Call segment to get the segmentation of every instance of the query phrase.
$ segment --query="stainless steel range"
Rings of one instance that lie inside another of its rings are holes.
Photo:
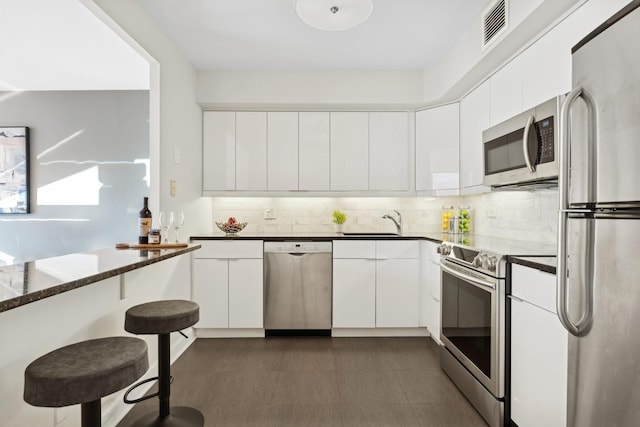
[[[505,305],[506,255],[450,243],[442,243],[439,247],[442,283],[442,312],[441,339],[444,345],[441,351],[441,367],[447,373],[487,422],[492,426],[502,426],[504,422],[505,373]]]
[[[444,242],[439,246],[442,290],[441,301],[442,310],[441,339],[444,345],[441,349],[441,366],[491,427],[503,426],[505,421],[504,410],[506,382],[505,365],[507,338],[505,332],[508,321],[506,314],[507,256],[555,256],[554,245],[481,236],[470,236],[462,235],[454,242]]]

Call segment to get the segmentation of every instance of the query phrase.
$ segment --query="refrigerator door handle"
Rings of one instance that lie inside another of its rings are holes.
[[[585,268],[584,298],[581,298],[580,319],[575,325],[569,315],[567,307],[567,241],[568,233],[567,226],[569,214],[569,199],[568,195],[569,185],[568,169],[571,137],[570,132],[570,111],[575,101],[580,97],[584,98],[589,110],[589,126],[588,141],[590,152],[590,162],[595,161],[593,154],[595,150],[595,107],[591,98],[585,94],[582,88],[578,87],[570,92],[565,99],[561,108],[560,121],[559,160],[560,164],[559,175],[559,203],[558,244],[557,287],[556,304],[559,319],[566,330],[575,336],[583,336],[588,332],[591,326],[593,317],[593,275],[594,225],[593,221],[589,221],[586,236],[586,246],[587,250]],[[589,194],[592,194],[593,186],[593,177],[588,186]]]
[[[529,154],[529,139],[530,141],[529,135],[530,129],[534,121],[534,116],[532,115],[528,118],[524,129],[523,138],[523,150],[525,162],[530,172],[535,172],[535,165],[532,164]]]

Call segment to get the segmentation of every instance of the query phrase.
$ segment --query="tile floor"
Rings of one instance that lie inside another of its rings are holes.
[[[487,425],[440,368],[437,345],[429,338],[270,338],[263,339],[198,339],[172,366],[173,379],[171,404],[196,407],[205,415],[205,426],[385,426],[474,427]],[[138,417],[151,411],[157,411],[157,399],[151,399],[135,406],[117,427],[127,427]]]

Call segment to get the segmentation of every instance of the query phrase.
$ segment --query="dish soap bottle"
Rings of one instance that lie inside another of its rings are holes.
[[[148,235],[151,228],[152,220],[152,214],[148,207],[148,197],[144,197],[144,204],[143,208],[139,213],[139,235],[138,244],[148,244]]]

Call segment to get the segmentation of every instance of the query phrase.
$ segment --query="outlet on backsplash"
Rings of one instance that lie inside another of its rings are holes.
[[[268,208],[264,209],[264,219],[276,219],[276,210],[272,208]]]

